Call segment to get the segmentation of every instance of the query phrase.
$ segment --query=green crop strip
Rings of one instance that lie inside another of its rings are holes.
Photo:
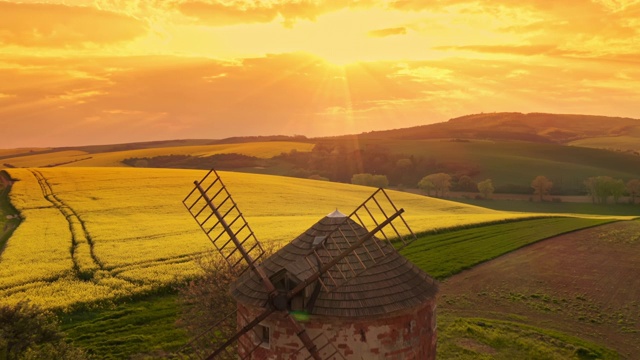
[[[593,219],[556,217],[558,218],[546,218],[518,221],[439,234],[423,236],[400,252],[419,267],[437,279],[445,278],[519,248],[557,235],[614,221],[609,219]]]

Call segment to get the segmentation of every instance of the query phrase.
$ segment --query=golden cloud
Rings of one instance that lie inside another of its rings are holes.
[[[102,143],[175,138],[219,138],[242,135],[297,134],[316,136],[411,126],[471,113],[504,111],[608,114],[631,117],[639,111],[640,98],[635,80],[640,76],[638,64],[615,63],[616,76],[612,76],[611,67],[597,62],[558,58],[554,62],[533,58],[528,61],[450,59],[394,62],[367,62],[340,67],[304,53],[290,53],[243,59],[236,62],[225,62],[202,58],[183,58],[158,56],[76,59],[48,58],[10,58],[0,70],[0,118],[14,119],[15,124],[5,130],[5,146],[48,144],[55,138],[58,144]],[[52,123],[57,125],[41,133],[32,130]],[[518,49],[522,52],[546,51],[544,49]],[[512,51],[498,48],[491,51]]]
[[[372,37],[385,37],[395,35],[404,35],[407,33],[407,29],[404,27],[396,27],[392,28],[389,28],[374,30],[368,32],[368,35]]]
[[[205,23],[212,26],[221,26],[251,23],[264,23],[273,21],[281,15],[286,25],[290,26],[297,20],[301,19],[314,20],[317,16],[342,9],[371,6],[376,0],[327,0],[323,1],[305,0],[285,0],[269,2],[260,2],[245,0],[226,1],[211,0],[207,1],[187,1],[177,5],[179,11],[188,16],[196,18]]]
[[[524,55],[528,56],[533,55],[542,55],[557,54],[561,52],[553,45],[467,45],[465,46],[446,46],[436,47],[437,50],[462,50],[486,53],[508,54],[517,55]]]
[[[90,43],[102,44],[130,40],[147,32],[144,24],[133,18],[123,15],[88,7],[79,7],[50,4],[31,4],[0,2],[0,23],[3,27],[0,31],[0,43],[22,46],[54,47],[75,46]]]
[[[274,20],[278,14],[278,10],[270,6],[262,6],[262,3],[247,4],[240,6],[236,4],[217,3],[210,3],[195,1],[189,1],[178,5],[178,9],[184,14],[201,20],[212,25],[221,26],[231,25],[245,23],[252,23],[269,22]]]

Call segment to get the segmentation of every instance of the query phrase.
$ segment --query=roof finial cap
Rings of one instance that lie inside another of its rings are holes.
[[[346,217],[346,215],[342,213],[336,208],[337,209],[333,212],[327,215],[327,217],[332,218],[341,218]]]

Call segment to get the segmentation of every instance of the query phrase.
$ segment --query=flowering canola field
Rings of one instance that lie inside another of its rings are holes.
[[[277,141],[267,142],[235,143],[229,144],[165,147],[96,153],[79,150],[61,150],[48,153],[21,155],[3,159],[0,168],[4,168],[3,164],[8,163],[15,167],[42,167],[54,165],[77,167],[101,167],[106,166],[111,167],[126,166],[121,161],[128,158],[139,158],[172,155],[190,155],[196,157],[204,157],[219,154],[235,153],[262,158],[270,158],[284,152],[288,152],[292,150],[307,152],[313,148],[314,144],[310,143]],[[10,150],[0,150],[0,155],[11,155]]]
[[[198,170],[110,168],[103,167],[89,168],[53,168],[10,169],[9,173],[16,180],[10,195],[11,201],[20,212],[24,220],[9,240],[0,254],[0,303],[14,303],[26,299],[45,307],[65,310],[159,290],[198,275],[200,270],[195,259],[212,251],[213,247],[182,204],[182,200],[192,189],[194,180],[202,178],[206,172]],[[274,176],[221,172],[221,176],[256,235],[262,242],[279,244],[292,239],[336,208],[348,214],[373,192],[373,188],[319,181]],[[406,193],[389,191],[390,195],[398,207],[405,208],[405,218],[415,232],[460,225],[529,216],[530,214],[507,213]]]

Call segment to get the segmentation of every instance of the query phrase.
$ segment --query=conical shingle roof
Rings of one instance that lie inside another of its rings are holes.
[[[376,315],[382,315],[415,307],[434,297],[437,292],[438,286],[434,279],[391,248],[391,244],[372,238],[365,242],[368,248],[375,248],[389,254],[376,263],[368,262],[366,270],[336,289],[328,292],[315,282],[308,286],[305,292],[305,308],[309,314],[342,317],[360,317]],[[368,231],[336,210],[321,220],[291,242],[264,261],[261,265],[267,276],[273,279],[279,277],[284,273],[294,282],[303,281],[316,272],[317,267],[312,267],[305,259],[313,247],[338,226],[344,235],[336,239],[353,243],[357,238],[366,235]],[[255,307],[265,307],[268,295],[260,279],[253,272],[247,271],[232,285],[231,291],[236,301]],[[346,270],[345,264],[339,264],[329,271],[337,275],[340,265]],[[360,252],[362,259],[366,259],[364,247],[355,251]],[[331,249],[331,244],[327,242],[329,249],[339,253],[339,249]]]

